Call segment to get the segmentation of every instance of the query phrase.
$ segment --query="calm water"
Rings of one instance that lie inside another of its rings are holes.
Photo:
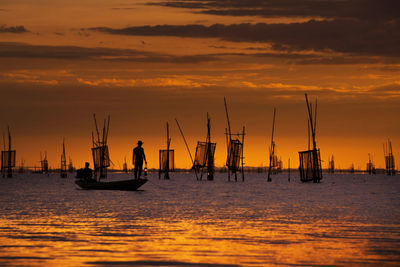
[[[218,264],[222,266],[301,265],[400,265],[400,177],[357,175],[325,175],[323,182],[319,184],[301,184],[296,176],[289,184],[285,174],[274,176],[272,183],[267,183],[264,174],[247,174],[246,182],[227,182],[226,174],[217,174],[215,182],[197,181],[193,174],[172,174],[170,181],[158,180],[156,175],[151,174],[149,182],[136,192],[102,191],[90,191],[78,190],[73,182],[75,178],[62,179],[55,175],[48,176],[38,175],[18,174],[12,179],[0,178],[0,265],[92,266],[116,265],[165,266],[188,265],[202,266]],[[123,174],[113,174],[109,180],[128,178]]]

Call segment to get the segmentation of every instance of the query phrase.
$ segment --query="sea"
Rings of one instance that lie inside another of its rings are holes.
[[[289,181],[287,172],[272,176],[272,182],[267,182],[266,173],[245,173],[245,180],[229,181],[226,173],[216,173],[214,181],[198,181],[193,173],[171,173],[170,180],[159,180],[157,173],[149,173],[149,181],[137,191],[103,191],[81,190],[75,184],[74,174],[64,179],[57,174],[16,174],[12,178],[0,178],[0,266],[7,266],[400,266],[400,176],[356,174],[325,174],[321,183],[301,183],[297,173],[292,173]],[[108,175],[107,181],[131,179],[133,174],[113,173]]]

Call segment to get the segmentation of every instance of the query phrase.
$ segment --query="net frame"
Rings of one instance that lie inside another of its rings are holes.
[[[393,155],[387,155],[389,156],[385,156],[385,165],[387,170],[395,169],[394,168],[394,159]]]
[[[7,169],[11,167],[12,168],[16,166],[16,150],[9,150],[5,151],[2,151],[1,154],[1,170],[3,170]]]
[[[368,173],[372,173],[374,169],[374,164],[372,162],[368,162],[366,165],[366,172]]]
[[[235,172],[240,169],[240,164],[242,156],[243,144],[237,139],[231,139],[229,143],[229,147],[226,165],[230,171],[231,170]]]
[[[386,171],[388,175],[394,175],[395,173],[395,167],[394,156],[392,154],[388,154],[390,155],[385,156],[385,161]]]
[[[318,149],[314,150],[310,150],[298,152],[299,154],[299,166],[300,178],[302,182],[313,181],[318,181],[322,179],[322,172],[320,155],[320,151],[321,150]]]
[[[67,163],[66,159],[65,154],[61,154],[61,164],[60,169],[62,173],[67,172]]]
[[[174,171],[175,170],[174,165],[174,150],[168,149],[170,150],[159,150],[159,170],[162,172],[170,171]],[[167,169],[167,159],[168,157],[169,162],[168,167]],[[167,157],[167,154],[169,151],[169,156]]]
[[[49,160],[45,159],[41,161],[41,164],[42,172],[48,172],[48,161]]]
[[[110,163],[109,150],[107,145],[103,145],[105,146],[101,146],[93,147],[92,150],[92,154],[95,171],[96,170],[109,167],[110,167]]]
[[[335,167],[334,161],[333,160],[329,161],[329,165],[328,163],[329,167],[328,165],[329,171],[330,173],[334,173]]]
[[[210,161],[213,166],[214,164],[214,158],[216,146],[216,143],[211,143],[198,141],[196,148],[195,159],[194,158],[193,168],[198,168],[207,167]],[[210,160],[209,158],[210,155]]]

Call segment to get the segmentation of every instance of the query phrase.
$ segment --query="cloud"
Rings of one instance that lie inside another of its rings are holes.
[[[275,24],[269,24],[263,23],[253,24],[247,23],[226,25],[222,24],[216,24],[208,26],[198,24],[180,25],[172,25],[140,26],[121,28],[117,29],[106,27],[101,27],[91,28],[90,30],[111,34],[142,36],[166,36],[200,38],[216,38],[227,41],[236,42],[249,42],[266,43],[271,44],[272,48],[277,51],[330,51],[349,54],[375,56],[391,56],[400,57],[400,51],[397,46],[400,42],[400,20],[389,21],[373,22],[345,19],[320,21],[312,20],[303,23]]]
[[[395,97],[400,98],[400,81],[396,81],[396,82],[391,83],[374,87],[369,90],[368,92],[373,95],[380,97],[388,97],[393,98]]]
[[[217,59],[211,55],[197,55],[179,56],[128,49],[101,48],[101,47],[92,48],[73,46],[57,46],[37,45],[33,45],[22,43],[0,42],[0,58],[36,58],[59,59],[85,59],[109,61],[122,61],[145,62],[160,62],[189,63],[194,63],[212,61]]]
[[[298,53],[294,52],[289,53],[284,51],[257,53],[221,53],[189,55],[174,55],[158,53],[129,49],[122,49],[95,47],[93,48],[73,46],[59,46],[33,45],[24,43],[0,42],[0,58],[52,59],[71,60],[96,60],[105,62],[109,61],[118,62],[144,62],[155,63],[194,64],[203,62],[220,61],[228,60],[231,57],[248,57],[262,59],[282,59],[291,64],[301,63],[302,64],[311,64],[315,63],[328,64],[339,62],[339,64],[345,63],[364,62],[377,62],[369,58],[368,61],[360,57],[353,60],[349,59],[344,60],[334,59],[322,55]]]
[[[161,1],[157,3],[152,2],[148,5],[158,5],[177,8],[182,8],[194,10],[194,12],[225,16],[253,16],[270,18],[273,17],[288,17],[292,18],[303,17],[317,17],[331,19],[344,19],[375,20],[391,20],[399,17],[398,10],[400,10],[400,2],[396,0],[308,0],[304,1],[292,0],[206,0],[202,1],[192,0],[179,0],[177,1]]]
[[[28,32],[24,26],[14,26],[0,25],[0,33],[23,33]]]
[[[134,10],[138,8],[135,7],[114,7],[110,9],[114,10]]]
[[[54,85],[58,85],[59,83],[57,80],[53,79],[47,79],[43,77],[45,75],[39,75],[35,73],[28,71],[19,71],[17,72],[13,72],[5,73],[0,75],[0,81],[2,77],[3,79],[4,80],[11,81],[16,83],[27,84],[51,85],[54,86]]]
[[[126,79],[112,78],[92,79],[90,80],[81,78],[77,78],[78,83],[91,86],[119,87],[181,87],[196,88],[214,85],[212,84],[203,82],[199,82],[188,79],[184,77],[161,77],[163,78],[157,77],[159,78],[145,79]]]

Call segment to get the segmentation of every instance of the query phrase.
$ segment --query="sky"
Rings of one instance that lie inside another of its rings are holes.
[[[216,142],[216,166],[223,166],[226,158],[224,95],[227,99],[233,133],[245,127],[244,160],[246,166],[266,166],[271,135],[273,108],[277,108],[275,140],[277,152],[286,168],[289,157],[293,168],[298,165],[298,151],[307,150],[307,114],[304,93],[313,101],[318,100],[317,145],[321,150],[322,166],[327,167],[329,156],[334,155],[337,168],[349,168],[353,163],[356,168],[364,169],[370,152],[377,167],[384,167],[382,144],[391,138],[396,162],[400,161],[400,14],[400,2],[393,0],[179,0],[173,1],[129,0],[1,0],[0,5],[0,130],[5,133],[9,124],[13,139],[13,146],[17,151],[17,162],[25,161],[25,166],[39,166],[40,154],[47,151],[50,167],[59,168],[62,139],[65,138],[67,155],[76,167],[82,167],[85,161],[91,161],[91,134],[94,129],[93,114],[101,121],[111,115],[109,138],[110,156],[115,168],[120,168],[125,159],[131,168],[132,151],[138,140],[142,140],[150,168],[158,168],[158,149],[166,149],[166,122],[170,125],[171,146],[175,151],[176,168],[190,168],[191,162],[175,122],[178,118],[193,155],[197,141],[206,139],[207,111],[210,115],[212,140]]]

